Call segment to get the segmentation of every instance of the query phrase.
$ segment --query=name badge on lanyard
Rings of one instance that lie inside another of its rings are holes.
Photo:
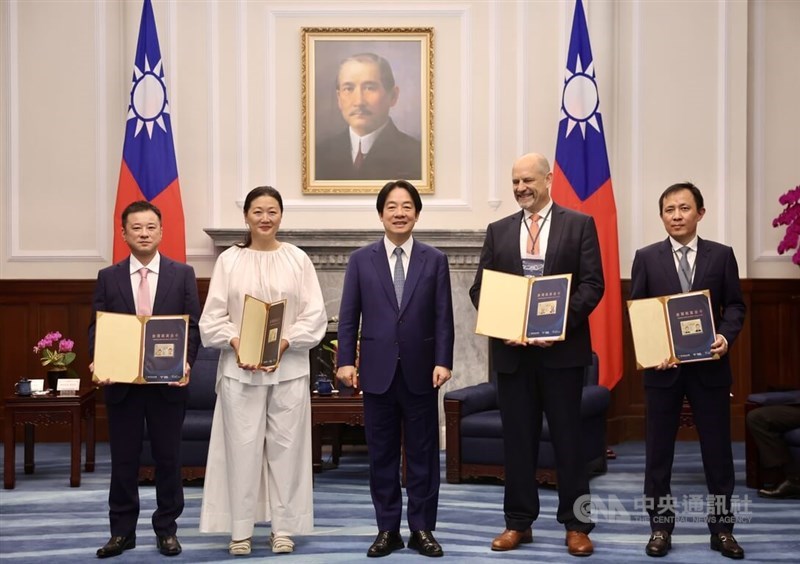
[[[544,266],[544,256],[540,254],[531,254],[526,252],[522,257],[523,273],[525,277],[539,277],[543,276]],[[527,231],[533,242],[530,248],[535,250],[535,246],[549,218],[552,208],[550,208],[545,216],[540,227],[537,231],[535,237],[531,232],[530,228],[524,217],[523,222]]]
[[[527,255],[522,258],[523,272],[524,276],[529,277],[539,277],[543,276],[544,264],[544,257],[537,255]]]

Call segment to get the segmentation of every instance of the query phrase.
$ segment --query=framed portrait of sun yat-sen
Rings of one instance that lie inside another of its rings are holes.
[[[355,194],[376,193],[388,181],[403,179],[412,182],[421,193],[434,193],[433,138],[433,28],[308,28],[302,28],[302,178],[304,194]]]

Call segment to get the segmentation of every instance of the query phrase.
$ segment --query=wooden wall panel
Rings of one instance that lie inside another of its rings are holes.
[[[800,387],[800,280],[778,279],[749,279],[741,281],[748,310],[744,329],[730,351],[734,377],[732,392],[732,431],[735,440],[744,440],[744,405],[747,395],[753,392]],[[91,314],[91,300],[95,280],[0,280],[0,396],[5,397],[13,393],[13,384],[24,374],[30,377],[44,377],[45,371],[32,351],[34,345],[47,331],[58,330],[76,341],[77,360],[71,365],[80,373],[83,383],[89,384],[87,330]],[[624,377],[612,392],[612,401],[609,416],[609,439],[612,444],[627,440],[641,440],[644,436],[644,397],[641,377],[635,369],[629,324],[626,319],[624,325]],[[48,427],[36,436],[43,440],[68,440],[66,428]],[[101,400],[98,406],[98,435],[100,440],[106,440],[105,408]],[[200,279],[198,283],[201,302],[205,299],[209,279]],[[690,440],[696,438],[694,431],[689,429],[680,431],[679,438]],[[623,300],[629,296],[629,281],[623,280]]]

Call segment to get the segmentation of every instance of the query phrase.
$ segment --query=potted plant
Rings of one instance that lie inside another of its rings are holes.
[[[75,360],[76,355],[73,351],[74,345],[74,341],[64,337],[60,332],[55,331],[47,334],[34,346],[33,351],[36,355],[41,355],[40,359],[42,366],[48,367],[47,378],[47,382],[48,388],[54,392],[57,388],[57,380],[71,371],[67,366]]]
[[[779,201],[782,205],[786,206],[779,216],[773,220],[773,227],[777,227],[780,225],[786,225],[786,232],[777,249],[779,254],[783,254],[788,251],[795,250],[792,259],[794,264],[800,265],[800,247],[798,243],[800,239],[800,185],[780,196]]]

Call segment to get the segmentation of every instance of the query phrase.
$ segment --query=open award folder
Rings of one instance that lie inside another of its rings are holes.
[[[666,296],[627,301],[638,370],[657,366],[666,359],[671,363],[683,363],[718,359],[719,355],[709,352],[716,336],[709,290],[703,290]]]
[[[238,355],[238,362],[242,364],[267,367],[276,367],[279,362],[282,329],[286,300],[270,303],[262,301],[250,295],[245,295]]]
[[[528,339],[555,340],[564,340],[566,331],[571,281],[571,274],[536,277],[526,277],[484,269],[482,276],[479,305],[475,333],[501,339],[521,341]]]
[[[92,378],[96,381],[108,380],[119,383],[142,384],[179,382],[185,379],[184,371],[187,355],[188,315],[167,315],[149,316],[104,312],[97,312],[95,330],[94,373]]]

